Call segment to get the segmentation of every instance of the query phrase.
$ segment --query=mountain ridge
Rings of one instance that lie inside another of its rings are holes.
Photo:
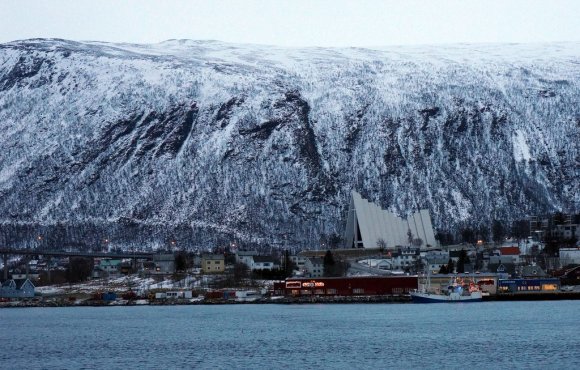
[[[456,230],[467,225],[488,225],[494,219],[510,221],[535,212],[558,210],[577,212],[580,204],[579,183],[580,95],[580,42],[543,45],[461,45],[438,47],[334,48],[285,48],[198,41],[171,41],[150,45],[89,43],[41,39],[0,44],[0,127],[5,134],[0,139],[7,154],[0,159],[0,241],[9,245],[32,246],[36,235],[45,234],[46,244],[84,243],[97,246],[105,238],[122,245],[162,246],[175,239],[189,246],[208,246],[234,240],[263,245],[313,247],[330,234],[342,234],[350,190],[355,189],[382,206],[401,214],[417,208],[429,208],[437,230]]]

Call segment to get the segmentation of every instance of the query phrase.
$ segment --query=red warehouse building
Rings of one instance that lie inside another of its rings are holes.
[[[352,277],[330,278],[289,278],[284,282],[279,282],[274,284],[274,292],[276,295],[293,296],[310,296],[314,295],[337,296],[355,296],[394,295],[407,294],[418,287],[418,280],[417,276],[399,276],[379,277],[368,276],[370,277]]]

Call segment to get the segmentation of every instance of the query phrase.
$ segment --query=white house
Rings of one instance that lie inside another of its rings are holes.
[[[508,247],[502,247],[500,248],[500,252],[502,257],[512,257],[513,259],[513,263],[517,264],[520,263],[520,256],[521,252],[518,246],[510,246]]]
[[[358,262],[368,265],[369,267],[378,269],[383,270],[392,270],[393,268],[392,260],[390,259],[365,259],[367,260],[362,260]]]
[[[252,257],[253,261],[251,267],[252,270],[272,270],[280,268],[279,264],[273,257],[269,256],[254,256]]]
[[[310,257],[312,258],[308,258],[305,264],[305,277],[322,277],[324,274],[324,267],[323,258],[317,257]]]
[[[450,258],[448,251],[429,251],[425,253],[425,260],[429,269],[433,273],[438,273],[443,265],[447,265]]]
[[[295,264],[298,270],[303,271],[305,270],[305,266],[306,262],[308,259],[308,257],[297,255],[299,256],[290,256],[290,260]]]
[[[110,276],[116,276],[120,274],[120,268],[122,260],[118,259],[102,259],[98,261],[97,260],[92,273],[93,278],[98,278]]]
[[[418,248],[412,248],[406,247],[408,248],[401,248],[393,254],[391,259],[393,268],[396,269],[406,269],[416,265],[418,259],[420,259],[420,252]]]
[[[258,252],[254,250],[255,251],[237,251],[235,255],[236,261],[236,263],[242,263],[249,267],[247,268],[252,268],[253,261],[253,257],[258,255]]]
[[[560,248],[559,253],[560,262],[562,266],[566,266],[570,264],[580,264],[580,248],[576,247],[578,248]]]

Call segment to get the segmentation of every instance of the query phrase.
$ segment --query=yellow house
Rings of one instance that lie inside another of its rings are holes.
[[[223,273],[225,269],[224,255],[219,254],[213,255],[208,254],[202,256],[202,269],[203,273],[207,274],[218,273]]]

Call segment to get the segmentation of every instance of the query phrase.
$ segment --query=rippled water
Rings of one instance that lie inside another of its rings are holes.
[[[444,369],[537,368],[571,369],[580,368],[580,316],[578,312],[580,301],[560,301],[556,302],[488,302],[479,304],[431,305],[408,304],[276,305],[174,306],[44,308],[0,309],[0,369],[75,368],[190,368],[253,369],[288,368],[292,369],[335,368],[353,369],[370,368],[440,368]]]

